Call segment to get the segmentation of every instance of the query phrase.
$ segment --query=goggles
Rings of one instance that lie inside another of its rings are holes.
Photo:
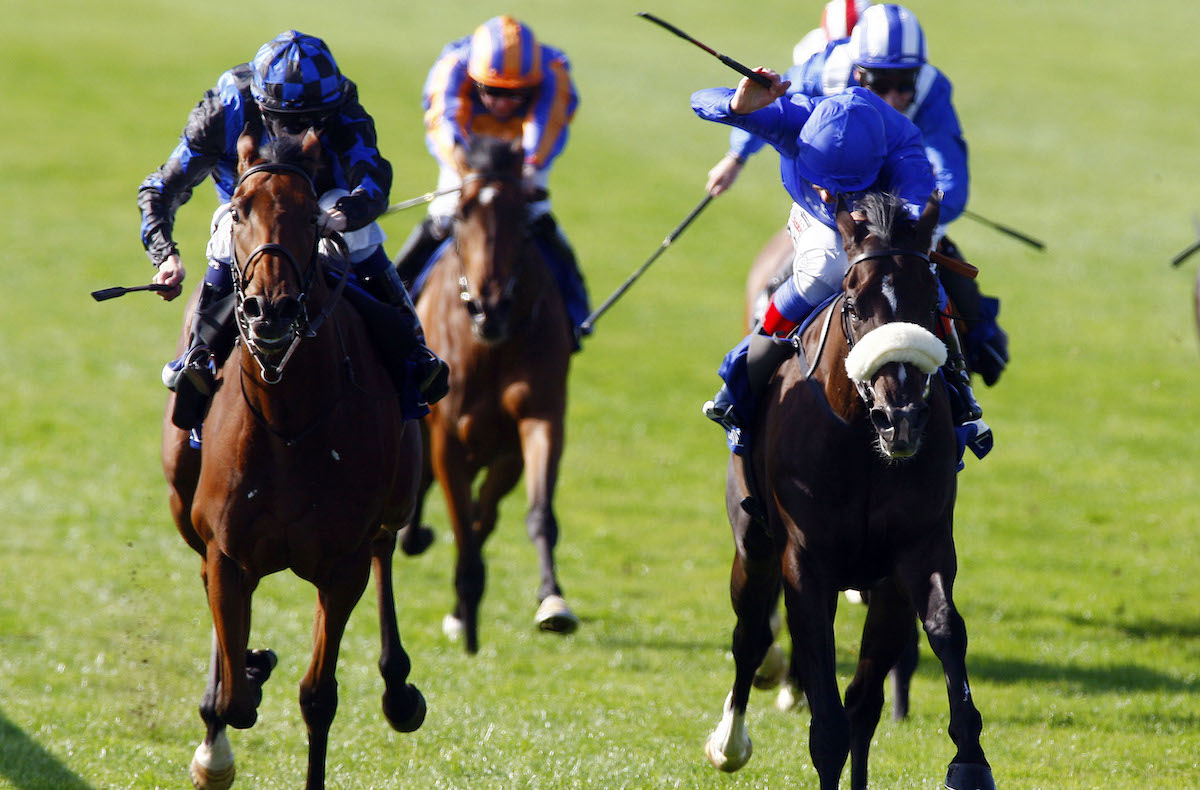
[[[482,83],[476,82],[476,88],[480,95],[496,98],[514,98],[523,100],[527,100],[532,96],[533,88],[506,88],[489,86]]]
[[[271,129],[293,135],[299,134],[310,128],[319,129],[323,128],[329,117],[329,112],[280,113],[263,110],[263,118]]]
[[[892,69],[863,69],[861,73],[860,84],[878,95],[883,96],[893,91],[903,94],[908,93],[915,93],[917,70],[913,69],[900,70]]]

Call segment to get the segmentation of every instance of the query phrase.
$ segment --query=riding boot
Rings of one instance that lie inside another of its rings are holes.
[[[1007,335],[999,326],[996,320],[1000,304],[996,298],[983,295],[976,280],[951,271],[946,267],[938,267],[939,279],[956,312],[964,321],[969,328],[964,339],[964,356],[968,363],[970,371],[979,375],[988,387],[995,384],[1009,361]],[[938,251],[951,258],[965,260],[954,242],[945,237],[939,242]]]
[[[952,419],[956,425],[962,425],[982,418],[983,410],[974,397],[969,374],[956,331],[952,328],[943,339],[947,347],[947,358],[942,370],[951,391],[951,399]]]
[[[398,389],[402,389],[411,367],[417,388],[427,404],[435,403],[448,393],[448,365],[425,345],[425,336],[414,307],[396,269],[388,264],[377,274],[362,279],[365,294],[354,289],[347,289],[345,293],[368,325],[386,367]]]
[[[412,231],[394,260],[393,264],[406,288],[411,288],[427,262],[447,236],[447,232],[442,223],[427,215],[419,225]]]
[[[750,337],[746,357],[746,374],[752,401],[757,402],[766,389],[773,375],[783,361],[796,353],[796,347],[791,340],[773,335],[754,334]],[[732,395],[727,385],[723,384],[714,397],[703,405],[702,410],[705,416],[719,424],[728,431],[743,428],[735,414]]]
[[[236,334],[233,319],[234,297],[232,293],[220,294],[217,289],[207,285],[202,291],[193,318],[188,347],[181,357],[165,365],[161,374],[164,384],[177,394],[172,415],[172,423],[184,430],[196,429],[202,422],[216,384],[215,373],[228,357]]]
[[[529,221],[528,229],[531,237],[543,243],[562,264],[561,271],[554,272],[565,302],[581,306],[586,317],[588,299],[585,282],[581,272],[573,249],[559,227],[553,215],[547,212]],[[582,323],[582,318],[577,321],[569,315],[568,319],[573,337],[577,326]]]

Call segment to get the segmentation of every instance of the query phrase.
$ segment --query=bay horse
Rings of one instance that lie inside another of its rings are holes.
[[[385,682],[383,709],[392,727],[408,733],[420,727],[427,709],[421,693],[406,681],[412,665],[399,640],[390,569],[396,529],[406,524],[414,509],[422,462],[418,422],[404,422],[390,377],[375,354],[363,320],[341,295],[347,274],[331,289],[320,272],[314,175],[319,163],[319,140],[310,130],[302,145],[283,138],[259,149],[254,138],[244,134],[237,144],[239,181],[231,200],[234,279],[239,342],[222,368],[204,424],[200,450],[189,445],[188,434],[171,423],[175,394],[169,398],[163,424],[163,463],[173,517],[183,539],[202,557],[201,570],[214,625],[208,685],[199,709],[207,730],[188,770],[197,788],[227,788],[234,779],[234,760],[225,725],[245,729],[255,724],[263,685],[277,661],[271,650],[248,651],[252,594],[262,577],[288,568],[317,588],[312,661],[300,684],[300,706],[308,731],[307,789],[324,788],[327,742],[338,701],[335,671],[343,631],[374,567],[382,633],[381,672]]]
[[[527,504],[526,531],[536,550],[541,572],[535,621],[541,630],[570,634],[579,622],[564,600],[553,557],[560,530],[552,504],[563,450],[568,371],[573,345],[562,297],[536,243],[525,233],[527,196],[521,180],[523,154],[519,139],[512,144],[486,136],[474,137],[466,156],[467,167],[455,217],[452,242],[431,271],[416,304],[429,347],[450,365],[450,393],[432,406],[426,421],[430,468],[424,483],[426,491],[435,477],[443,491],[457,547],[454,581],[456,602],[442,624],[449,637],[463,636],[467,652],[478,651],[478,613],[486,582],[482,546],[495,529],[499,503],[524,474]],[[476,494],[472,488],[481,471],[485,474]],[[418,534],[408,529],[405,542]]]
[[[809,747],[822,790],[835,790],[849,754],[852,789],[867,788],[867,752],[882,709],[884,679],[909,642],[914,609],[945,672],[950,709],[949,733],[957,748],[945,781],[952,790],[994,790],[991,771],[979,741],[983,723],[972,699],[965,663],[967,632],[951,596],[957,567],[952,529],[956,484],[956,444],[945,391],[932,380],[947,351],[934,334],[938,291],[927,253],[939,212],[935,195],[916,222],[910,220],[898,198],[869,192],[853,215],[839,199],[837,222],[850,263],[841,294],[800,334],[799,355],[784,362],[768,387],[752,429],[748,463],[757,491],[751,494],[742,455],[730,456],[725,501],[735,540],[730,594],[737,620],[731,643],[737,671],[720,722],[705,744],[709,760],[723,771],[737,771],[752,754],[744,717],[753,678],[773,640],[769,619],[782,587],[793,645],[789,673],[804,691],[811,711]],[[857,670],[841,701],[837,691],[833,622],[841,589],[871,590]],[[743,505],[749,496],[758,508]]]

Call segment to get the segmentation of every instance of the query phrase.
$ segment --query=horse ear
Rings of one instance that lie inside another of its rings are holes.
[[[940,210],[940,190],[935,190],[930,196],[917,222],[916,230],[918,237],[932,239],[932,235],[938,221]]]
[[[841,234],[843,242],[843,246],[849,249],[852,244],[856,243],[856,224],[843,196],[840,192],[837,197],[836,210],[836,220],[837,226]]]
[[[256,138],[246,131],[243,131],[237,142],[238,168],[239,173],[246,171],[251,165],[257,146]]]
[[[320,163],[320,157],[321,149],[318,135],[313,128],[309,128],[302,139],[301,148],[305,163],[306,169],[310,171],[310,175],[315,173]]]

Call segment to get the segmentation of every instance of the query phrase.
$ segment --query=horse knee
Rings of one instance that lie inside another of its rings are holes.
[[[303,717],[309,729],[327,731],[332,723],[338,706],[337,686],[335,681],[325,688],[313,686],[301,685],[299,702]]]

